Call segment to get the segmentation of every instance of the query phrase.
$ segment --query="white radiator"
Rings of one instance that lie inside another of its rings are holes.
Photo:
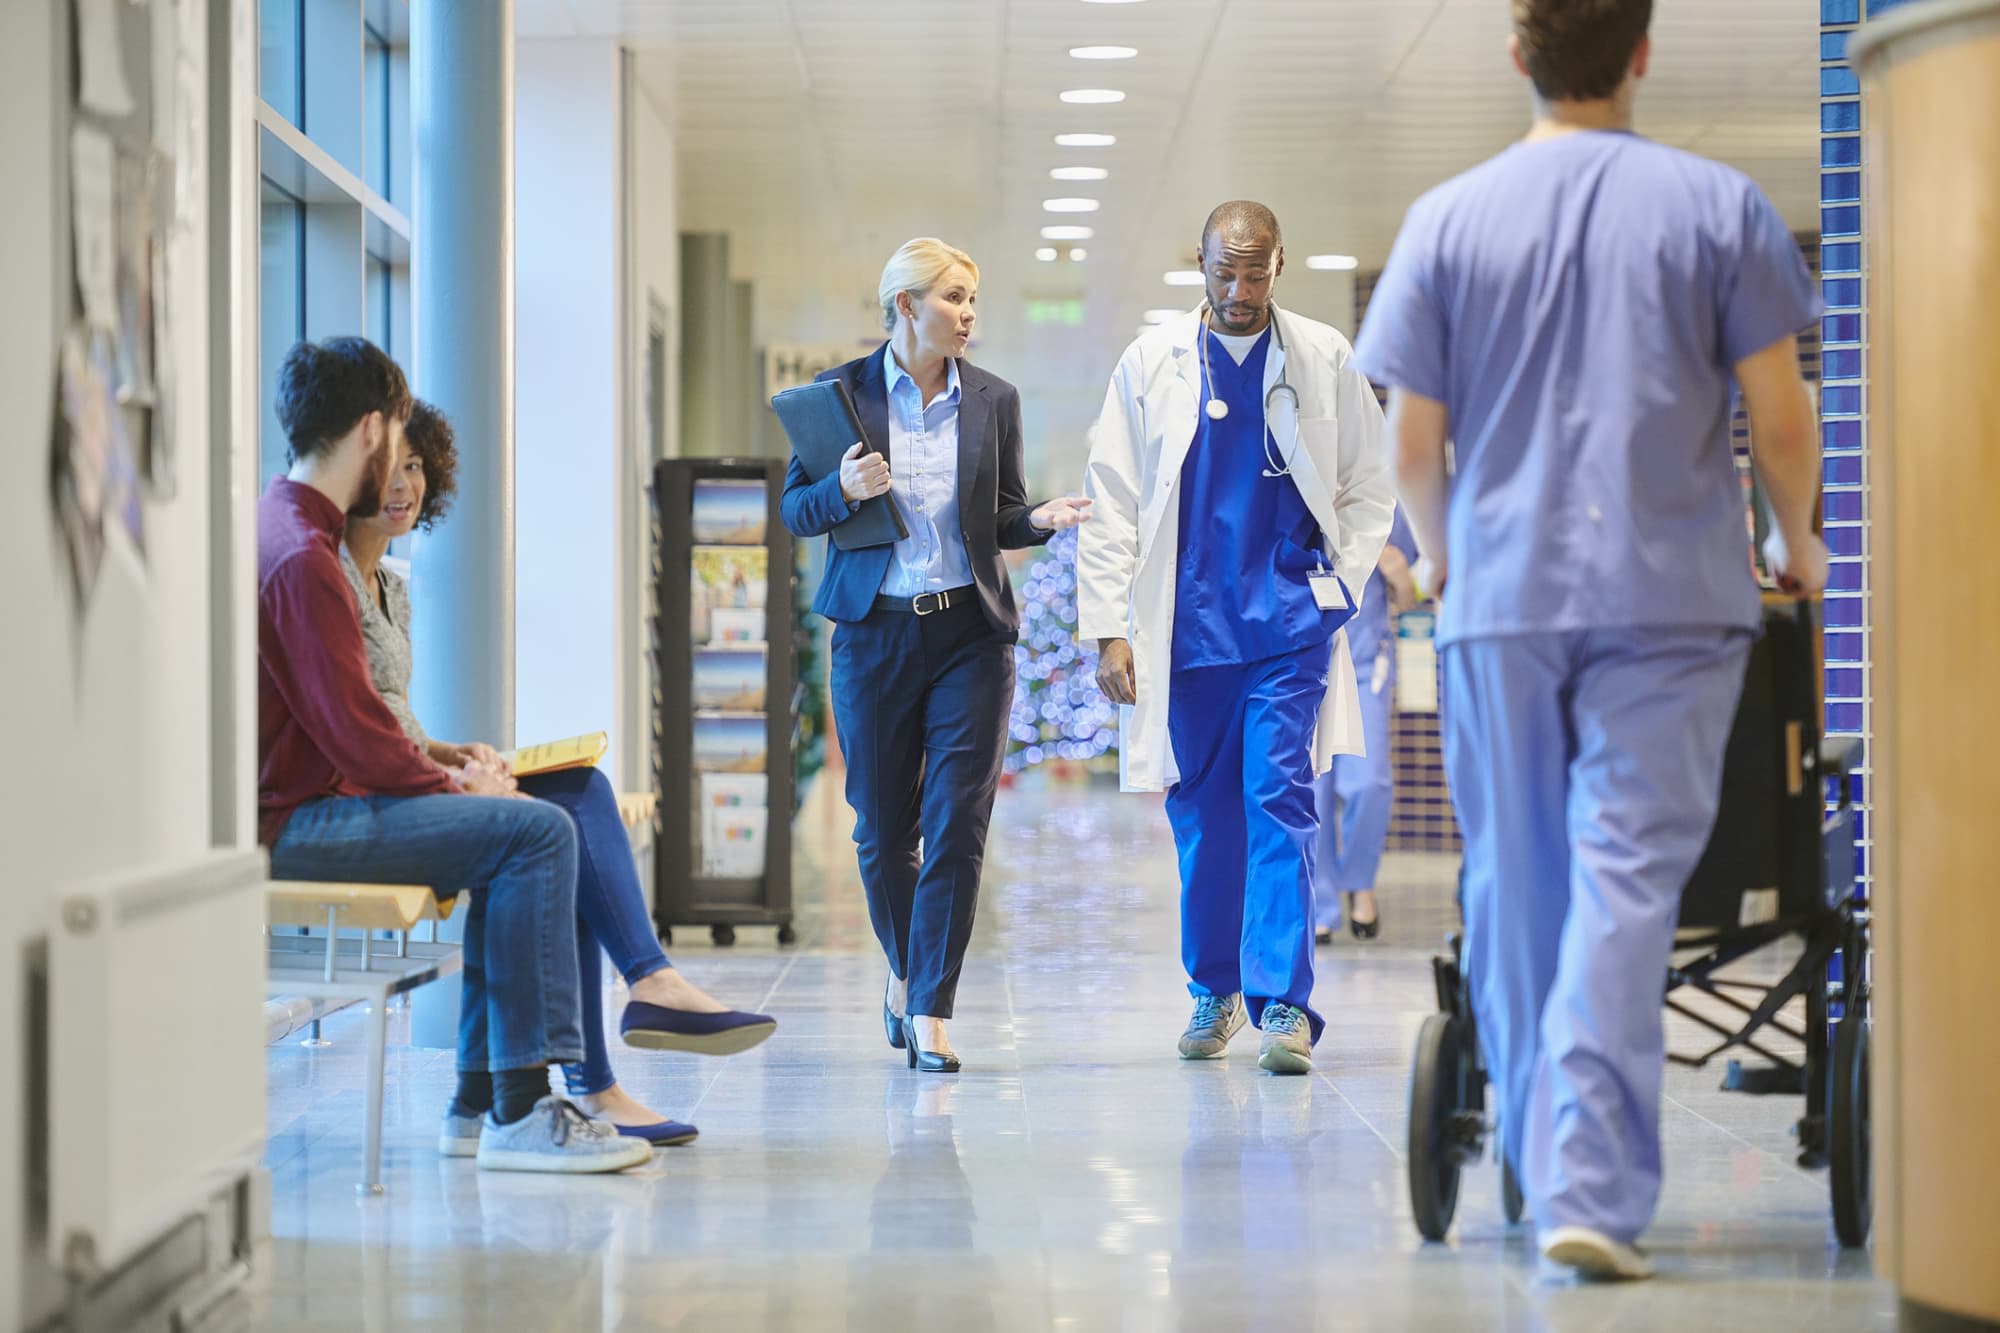
[[[265,1135],[264,914],[265,856],[254,850],[213,853],[191,863],[87,884],[64,896],[50,936],[47,1020],[49,1076],[47,1096],[50,1257],[77,1279],[113,1270],[259,1164]]]

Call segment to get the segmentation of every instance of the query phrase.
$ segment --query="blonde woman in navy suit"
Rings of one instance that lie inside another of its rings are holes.
[[[812,609],[834,621],[831,690],[836,729],[847,763],[846,795],[856,815],[854,838],[873,925],[890,966],[883,1015],[888,1036],[913,1067],[936,1073],[960,1070],[946,1031],[971,930],[988,824],[1003,760],[1019,617],[1001,551],[1036,546],[1087,518],[1089,501],[1062,497],[1031,508],[1025,497],[1020,400],[1015,387],[963,360],[974,324],[979,271],[970,256],[933,238],[902,245],[885,267],[878,292],[889,341],[876,351],[826,373],[846,384],[866,435],[835,472],[814,483],[794,456],[781,508],[786,526],[800,538],[826,534],[871,497],[890,494],[909,535],[895,544],[845,551],[829,543],[827,570]]]

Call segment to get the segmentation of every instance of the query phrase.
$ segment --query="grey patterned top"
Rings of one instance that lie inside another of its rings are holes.
[[[340,548],[341,564],[357,603],[371,673],[376,689],[410,739],[420,747],[427,747],[429,738],[411,710],[408,691],[413,669],[412,643],[410,635],[411,613],[406,580],[389,569],[378,565],[378,577],[386,591],[388,614],[384,614],[382,602],[363,582],[363,578],[344,544]]]

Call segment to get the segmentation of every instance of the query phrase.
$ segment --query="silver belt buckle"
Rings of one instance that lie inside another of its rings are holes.
[[[917,595],[912,602],[913,611],[917,616],[922,617],[946,609],[943,593],[927,592]]]

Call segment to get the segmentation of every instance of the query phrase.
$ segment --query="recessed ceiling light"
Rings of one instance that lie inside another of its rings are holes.
[[[1117,60],[1134,58],[1138,54],[1135,47],[1112,45],[1097,45],[1071,48],[1069,53],[1072,58],[1083,60]]]
[[[1068,225],[1054,225],[1041,228],[1040,233],[1042,239],[1056,241],[1073,241],[1090,239],[1094,234],[1092,229],[1086,226]]]
[[[1198,270],[1175,270],[1164,273],[1164,282],[1170,286],[1183,286],[1190,287],[1203,285],[1204,279],[1202,273]]]
[[[1042,205],[1045,211],[1055,213],[1083,213],[1099,211],[1100,201],[1091,198],[1070,197],[1044,199]]]
[[[1056,248],[1047,246],[1036,249],[1035,254],[1036,259],[1043,262],[1054,262],[1058,257],[1058,252]]]
[[[1068,133],[1055,135],[1054,142],[1059,146],[1071,148],[1103,148],[1115,145],[1116,139],[1115,135],[1094,133]]]
[[[1178,308],[1159,308],[1147,310],[1144,314],[1143,318],[1148,325],[1155,325],[1167,322],[1177,318],[1186,312]]]
[[[1107,179],[1109,174],[1107,169],[1100,167],[1076,166],[1064,166],[1051,169],[1050,174],[1051,179],[1066,181],[1097,181]]]
[[[1081,262],[1087,258],[1087,250],[1081,247],[1074,247],[1069,250],[1068,255],[1069,260],[1076,262]]]
[[[1085,3],[1104,4],[1125,4],[1142,2],[1142,0],[1084,0]]]
[[[1358,268],[1358,259],[1352,255],[1332,254],[1309,255],[1306,260],[1308,268],[1318,270],[1353,270]]]
[[[1110,89],[1086,88],[1065,90],[1059,94],[1060,101],[1070,104],[1108,104],[1122,102],[1126,96],[1123,91]]]

